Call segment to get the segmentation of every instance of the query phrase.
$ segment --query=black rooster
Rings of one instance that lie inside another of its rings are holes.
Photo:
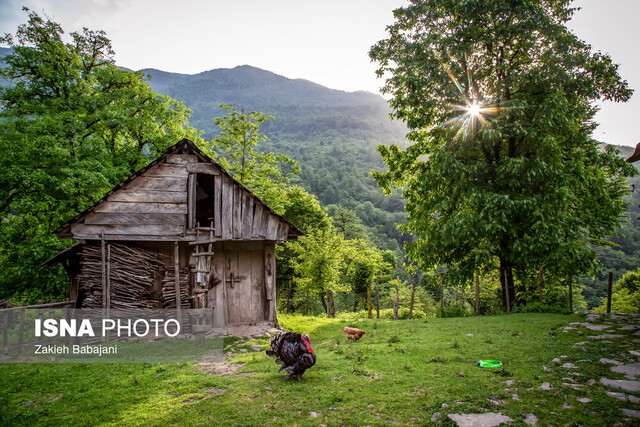
[[[288,374],[284,380],[288,380],[294,377],[300,381],[300,377],[306,370],[314,365],[316,361],[316,356],[313,352],[308,334],[301,334],[294,332],[281,332],[271,340],[271,350],[265,352],[267,355],[276,357],[276,363],[284,365],[278,371],[286,370]]]

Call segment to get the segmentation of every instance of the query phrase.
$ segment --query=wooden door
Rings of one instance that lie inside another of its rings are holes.
[[[227,323],[252,322],[265,320],[264,304],[265,300],[264,287],[263,250],[252,250],[248,249],[225,250],[223,262],[225,294],[227,310]]]

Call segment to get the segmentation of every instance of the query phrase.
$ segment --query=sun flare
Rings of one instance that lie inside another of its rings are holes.
[[[475,116],[473,117],[480,115],[481,111],[481,106],[475,102],[467,107],[467,110],[470,116]]]

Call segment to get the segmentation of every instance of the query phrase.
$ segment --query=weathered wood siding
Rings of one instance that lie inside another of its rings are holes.
[[[122,187],[110,194],[81,220],[71,224],[71,233],[74,239],[99,240],[103,231],[107,240],[189,241],[197,237],[188,231],[195,226],[195,203],[205,203],[196,199],[196,174],[213,175],[213,188],[207,191],[211,196],[207,201],[213,205],[214,240],[259,240],[282,241],[287,239],[289,226],[250,193],[235,182],[214,163],[200,162],[197,156],[190,154],[167,154],[160,163],[155,164]]]

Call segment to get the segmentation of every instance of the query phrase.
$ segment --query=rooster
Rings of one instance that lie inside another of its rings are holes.
[[[342,327],[342,329],[345,333],[346,334],[346,338],[352,340],[356,341],[360,339],[366,332],[359,329],[347,327]]]
[[[276,363],[284,365],[278,371],[286,370],[288,374],[285,378],[285,381],[295,377],[299,381],[304,372],[315,364],[316,360],[316,356],[313,352],[308,334],[301,334],[294,332],[281,332],[271,340],[271,350],[266,351],[266,355],[276,357]]]

